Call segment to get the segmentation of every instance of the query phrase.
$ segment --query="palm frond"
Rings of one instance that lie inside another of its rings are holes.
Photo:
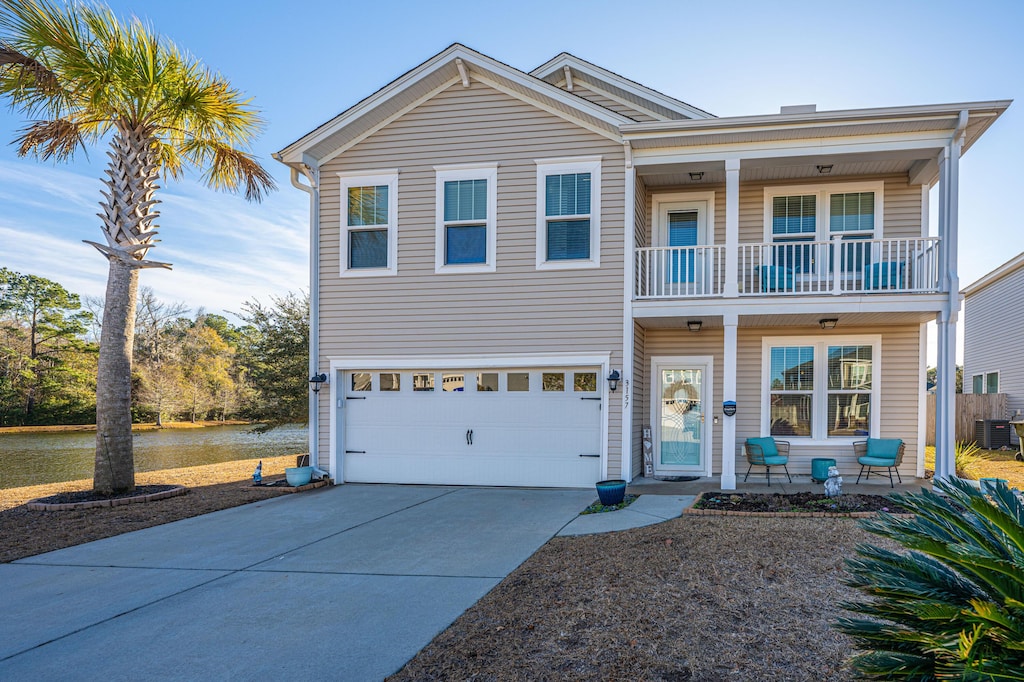
[[[83,137],[78,125],[66,119],[34,122],[21,130],[16,139],[18,146],[18,155],[23,156],[32,153],[44,160],[52,158],[63,161],[71,157],[76,149],[80,147],[84,148]]]
[[[216,140],[209,139],[199,140],[193,139],[183,145],[183,155],[196,166],[208,168],[202,178],[207,185],[217,190],[233,190],[244,186],[246,200],[261,201],[267,192],[276,188],[276,184],[268,172],[249,154]]]
[[[848,583],[869,597],[867,601],[843,603],[843,608],[864,617],[839,619],[836,628],[852,637],[856,646],[865,651],[850,659],[853,666],[865,677],[891,679],[1024,679],[1024,563],[1020,546],[1024,531],[1021,525],[1022,504],[1004,485],[990,498],[958,479],[935,483],[942,496],[928,491],[895,496],[900,504],[917,515],[906,519],[883,516],[863,524],[869,531],[896,541],[908,551],[898,552],[869,545],[858,546],[856,558],[847,559]]]

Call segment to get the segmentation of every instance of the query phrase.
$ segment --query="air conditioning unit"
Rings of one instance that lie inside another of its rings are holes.
[[[1008,420],[975,420],[975,441],[980,448],[992,450],[1010,446],[1010,425]]]

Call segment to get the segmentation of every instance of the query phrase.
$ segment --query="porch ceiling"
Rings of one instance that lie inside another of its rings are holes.
[[[920,161],[931,160],[938,153],[938,149],[918,149],[898,151],[855,154],[840,154],[794,157],[752,159],[740,161],[740,182],[758,182],[792,180],[828,180],[834,178],[864,175],[909,174]],[[637,165],[637,172],[648,188],[687,185],[704,185],[725,184],[724,161],[708,162],[653,164]],[[823,175],[816,168],[820,166],[832,165],[832,171]],[[699,180],[691,179],[690,173],[704,173]]]

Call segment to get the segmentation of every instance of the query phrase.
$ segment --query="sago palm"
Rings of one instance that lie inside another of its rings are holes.
[[[270,176],[246,149],[262,123],[255,108],[223,78],[136,19],[122,21],[107,7],[96,4],[55,5],[47,0],[0,0],[0,95],[30,120],[15,139],[20,155],[34,154],[42,159],[66,160],[84,146],[109,141],[100,216],[103,242],[90,242],[109,262],[98,372],[97,405],[97,444],[93,489],[105,495],[134,488],[134,468],[131,433],[131,367],[136,293],[140,268],[171,266],[146,258],[156,241],[156,193],[160,176],[178,178],[187,166],[199,169],[206,184],[217,189],[244,189],[247,200],[258,200],[274,186]]]
[[[851,662],[862,676],[877,679],[928,680],[1024,680],[1024,503],[1002,482],[989,497],[955,477],[935,484],[945,495],[929,492],[894,495],[899,504],[915,514],[914,518],[896,518],[885,515],[864,524],[868,530],[899,543],[906,550],[898,552],[865,544],[857,548],[858,557],[846,561],[851,577],[847,582],[870,597],[869,601],[843,604],[845,608],[867,618],[846,618],[838,621],[838,629],[853,637],[856,647],[862,650]]]

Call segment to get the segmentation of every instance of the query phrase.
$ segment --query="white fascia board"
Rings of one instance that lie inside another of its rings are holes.
[[[658,120],[662,121],[673,120],[658,112],[652,109],[628,100],[610,91],[592,80],[582,79],[577,79],[576,83],[583,86],[624,106],[646,114]]]
[[[924,294],[889,294],[826,296],[743,296],[733,299],[718,297],[689,300],[633,300],[632,307],[634,318],[681,318],[697,315],[722,315],[728,312],[741,316],[750,315],[852,314],[859,313],[938,313],[948,301],[948,296],[940,293]]]
[[[579,355],[569,353],[525,354],[514,355],[465,355],[415,356],[405,355],[383,356],[349,356],[343,357],[333,356],[328,358],[332,370],[391,369],[400,370],[439,369],[464,369],[516,368],[523,367],[534,368],[572,366],[580,367],[605,366],[610,363],[611,353]]]
[[[807,139],[723,144],[719,145],[706,144],[690,147],[668,147],[648,149],[633,149],[634,165],[639,166],[678,163],[700,163],[733,159],[746,160],[768,158],[819,156],[833,154],[854,154],[922,149],[926,150],[939,149],[949,138],[942,130],[937,132]]]
[[[279,152],[277,158],[285,163],[297,161],[305,150],[321,142],[382,103],[398,94],[437,70],[460,58],[468,69],[472,80],[474,68],[485,73],[490,72],[551,98],[615,127],[632,122],[632,120],[564,91],[557,87],[457,43],[413,69],[325,124],[309,133]]]
[[[543,79],[566,66],[595,78],[603,80],[616,84],[624,90],[631,92],[639,97],[661,105],[691,119],[714,119],[714,115],[648,87],[607,70],[595,64],[588,62],[568,53],[563,52],[544,64],[531,71],[530,75]]]
[[[885,120],[900,121],[926,120],[958,117],[961,111],[969,110],[971,117],[998,117],[1010,104],[1012,100],[993,101],[915,106],[826,111],[803,114],[775,114],[664,122],[642,122],[626,124],[621,129],[624,135],[631,139],[662,136],[666,133],[681,134],[707,134],[709,129],[729,130],[739,128],[756,130],[831,125],[838,123],[874,123]]]
[[[998,281],[1024,267],[1024,251],[1013,258],[980,278],[966,287],[962,289],[960,293],[965,297],[973,295],[977,293]]]

